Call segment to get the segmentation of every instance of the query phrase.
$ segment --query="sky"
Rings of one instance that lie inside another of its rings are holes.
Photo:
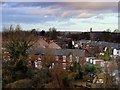
[[[54,27],[59,31],[89,31],[91,27],[93,30],[94,31],[103,31],[107,29],[110,29],[111,31],[115,31],[113,30],[118,29],[118,3],[116,2],[9,2],[5,1],[7,2],[2,2],[0,10],[2,10],[2,25],[5,26],[10,26],[11,24],[14,26],[18,24],[20,25],[23,30],[27,30],[36,29],[40,31],[43,30],[47,31],[49,28]]]

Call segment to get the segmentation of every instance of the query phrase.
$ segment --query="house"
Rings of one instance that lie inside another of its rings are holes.
[[[116,56],[120,56],[120,49],[116,48],[114,48],[113,51],[113,55]]]
[[[38,48],[36,49],[41,48],[52,48],[61,49],[61,47],[59,45],[52,41],[49,41],[43,38],[39,38],[35,44],[35,48]]]
[[[61,49],[61,47],[57,44],[55,42],[51,42],[48,44],[48,48],[55,48],[53,49],[57,48],[55,49]]]
[[[103,66],[104,65],[104,61],[101,59],[94,59],[93,62],[93,64],[99,66]]]
[[[111,57],[112,55],[114,58],[118,58],[120,55],[120,43],[114,43],[102,41],[97,41],[83,40],[78,40],[80,41],[75,41],[76,44],[80,45],[81,43],[85,46],[84,49],[85,47],[88,51],[92,51],[89,49],[91,49],[97,46],[98,47],[100,51],[99,55],[101,56],[102,55],[103,57],[104,53],[104,52],[107,46],[108,47],[110,48]]]
[[[95,57],[86,57],[85,59],[86,63],[87,63],[99,66],[104,67],[104,63],[106,63],[101,59],[99,59]]]
[[[93,60],[97,58],[95,57],[86,57],[85,59],[87,60],[85,61],[92,64]]]
[[[10,60],[9,52],[5,49],[7,48],[1,48],[2,52],[1,51],[2,55],[2,60],[6,61],[9,60]]]
[[[59,64],[62,65],[63,69],[68,69],[70,64],[72,64],[74,61],[81,62],[81,64],[82,66],[85,62],[85,50],[75,49],[50,49],[53,50],[57,53],[55,53],[56,61],[55,63],[52,63],[51,67],[49,68],[51,68],[55,65]],[[43,48],[40,48],[34,52],[34,54],[36,58],[34,58],[30,57],[32,58],[28,60],[31,61],[31,65],[34,60],[35,65],[36,69],[39,65],[41,68],[41,63],[44,59],[45,51],[47,49]]]
[[[38,48],[45,48],[49,45],[48,44],[43,38],[39,38],[35,44],[35,47]]]
[[[76,45],[75,44],[74,40],[71,38],[63,38],[63,40],[62,40],[64,44],[63,43],[64,48],[68,48],[69,42],[72,41],[72,46]]]

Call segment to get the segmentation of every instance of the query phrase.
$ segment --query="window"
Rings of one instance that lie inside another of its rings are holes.
[[[38,61],[38,64],[41,65],[41,61]]]
[[[10,53],[8,52],[3,52],[6,53]]]
[[[79,62],[79,57],[76,57],[76,62]]]
[[[63,63],[63,69],[66,69],[66,63]]]
[[[119,51],[117,51],[117,56],[119,53]]]
[[[66,56],[63,56],[63,61],[66,62]]]
[[[56,61],[58,61],[58,56],[56,56]]]
[[[38,60],[41,60],[41,57],[38,57]]]
[[[38,64],[37,66],[37,61],[35,61],[35,66],[37,69]]]
[[[51,69],[51,66],[48,68]]]
[[[45,48],[45,46],[42,47]]]
[[[54,67],[54,63],[52,63],[52,67]]]
[[[89,58],[86,58],[86,62],[89,62]]]
[[[90,59],[90,63],[92,63],[92,59]]]
[[[29,56],[29,59],[31,59],[31,56]]]
[[[70,57],[70,62],[72,62],[72,57]]]
[[[42,68],[41,61],[37,61],[37,68]]]

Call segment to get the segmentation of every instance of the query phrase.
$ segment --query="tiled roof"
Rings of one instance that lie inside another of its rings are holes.
[[[120,43],[112,43],[101,41],[91,41],[90,43],[90,40],[80,40],[75,43],[77,43],[81,42],[85,44],[91,45],[95,46],[93,45],[100,46],[107,47],[105,46],[113,48],[120,49]]]
[[[93,42],[89,43],[89,45],[96,45],[105,47],[109,47],[119,49],[119,46],[120,44],[116,43],[110,43],[101,41],[97,42],[95,41],[91,41]]]
[[[53,48],[60,49],[62,48],[55,43],[56,42],[51,42],[50,44],[49,42],[48,48]]]
[[[48,46],[48,44],[45,40],[41,39],[39,39],[36,44],[37,44],[37,47],[42,48],[44,48],[44,46]]]
[[[72,56],[83,57],[84,53],[84,50],[76,49],[52,49],[50,50],[55,50],[56,53],[55,54],[59,56],[67,56],[71,53],[74,55]],[[40,48],[33,53],[39,55],[44,54],[45,49],[44,48]]]
[[[37,42],[36,44],[37,48],[46,48],[44,47],[50,48],[54,48],[61,49],[61,47],[54,42],[49,42],[49,43],[44,40],[40,38]]]

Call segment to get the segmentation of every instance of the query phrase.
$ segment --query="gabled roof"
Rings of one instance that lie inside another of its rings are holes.
[[[43,48],[47,47],[48,48],[52,48],[61,49],[61,47],[54,42],[53,41],[48,43],[49,42],[47,42],[41,38],[39,38],[36,44],[37,46],[37,48]]]
[[[50,42],[52,43],[49,43],[48,48],[52,48],[61,49],[61,47],[54,42]]]
[[[39,48],[44,48],[44,45],[45,47],[48,46],[48,43],[44,40],[40,38],[37,42],[38,43],[36,43]]]
[[[52,49],[50,50],[55,50],[55,54],[58,56],[69,56],[70,52],[71,53],[74,55],[72,56],[83,57],[84,53],[84,50],[76,49]],[[46,54],[44,53],[45,49],[46,48],[40,48],[34,52],[34,54],[41,55],[42,54]]]

